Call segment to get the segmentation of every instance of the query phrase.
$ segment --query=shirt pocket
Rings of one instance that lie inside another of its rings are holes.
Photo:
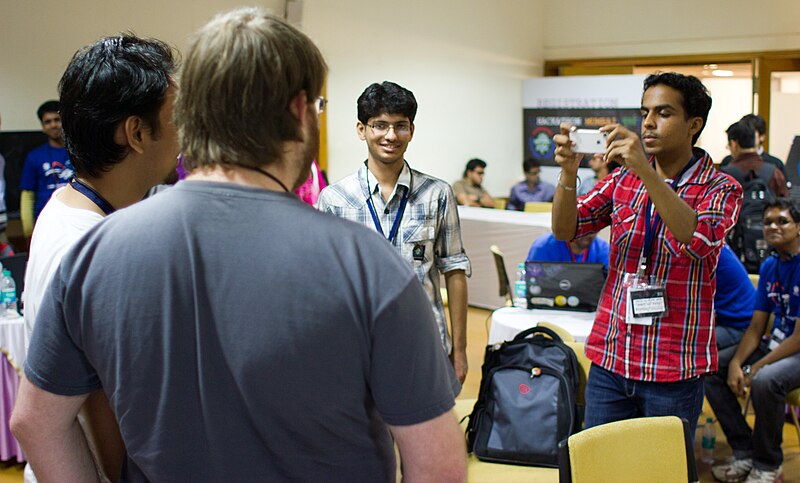
[[[637,216],[635,211],[630,207],[626,205],[620,205],[615,208],[611,214],[611,242],[619,247],[627,243],[634,229]]]

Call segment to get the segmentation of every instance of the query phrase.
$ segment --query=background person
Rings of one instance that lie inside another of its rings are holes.
[[[589,166],[594,172],[594,177],[581,182],[577,189],[578,197],[587,194],[598,182],[606,177],[614,170],[619,167],[619,164],[613,161],[607,162],[605,161],[603,153],[594,153],[589,161]]]
[[[788,392],[800,385],[800,332],[796,331],[796,321],[800,311],[800,211],[790,200],[779,198],[764,211],[764,237],[776,252],[761,264],[752,320],[739,344],[720,351],[720,370],[705,379],[706,395],[733,451],[732,459],[723,464],[712,467],[713,476],[721,481],[771,482],[781,480],[783,456],[781,446],[783,432],[785,399]],[[748,387],[755,414],[755,423],[752,431],[744,417],[737,396],[742,397]],[[762,340],[770,315],[774,316],[773,327],[768,341]]]
[[[714,300],[716,345],[719,350],[738,344],[750,323],[752,316],[755,297],[755,290],[744,266],[729,246],[725,243],[721,249],[715,277],[716,283],[716,291]]]
[[[487,164],[481,159],[475,158],[468,161],[462,179],[457,181],[453,185],[453,190],[458,204],[462,205],[479,207],[494,208],[494,200],[482,186],[482,182],[484,178]]]
[[[523,163],[523,169],[525,176],[525,180],[514,185],[511,189],[506,207],[509,210],[523,211],[526,202],[552,202],[555,191],[554,186],[540,179],[541,167],[540,163],[532,158],[527,158]]]
[[[530,247],[526,260],[531,261],[579,262],[584,263],[603,263],[608,269],[609,251],[609,242],[597,237],[594,233],[581,238],[568,241],[557,240],[552,232],[538,237]]]

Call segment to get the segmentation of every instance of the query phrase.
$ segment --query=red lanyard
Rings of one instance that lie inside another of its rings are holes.
[[[588,248],[584,250],[581,255],[581,259],[579,261],[580,263],[584,263],[587,261],[590,248],[591,247],[586,247]],[[572,250],[568,242],[565,241],[566,246],[571,258],[572,262],[576,262],[577,261],[575,255]]]

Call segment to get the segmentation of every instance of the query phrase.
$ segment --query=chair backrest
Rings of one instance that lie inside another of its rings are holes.
[[[494,208],[502,210],[506,209],[506,207],[508,199],[507,197],[495,197],[494,200]]]
[[[585,344],[581,342],[571,341],[565,341],[565,344],[571,348],[575,353],[579,365],[580,373],[580,383],[578,391],[577,400],[579,404],[585,406],[585,388],[592,362],[585,354]]]
[[[499,296],[506,298],[506,306],[513,306],[513,298],[507,273],[505,266],[503,254],[497,245],[492,245],[490,248],[495,263],[499,284]]]
[[[28,253],[21,253],[4,257],[0,257],[0,261],[5,269],[9,269],[16,286],[17,300],[20,301],[20,296],[24,289],[24,284],[25,272],[28,259]]]
[[[540,327],[545,327],[550,329],[560,336],[563,342],[576,342],[575,337],[564,328],[553,323],[545,321],[539,321],[536,325]]]
[[[544,213],[548,213],[552,212],[552,206],[553,206],[552,202],[526,202],[524,206],[524,211],[527,212]]]
[[[692,443],[689,436],[689,427],[686,421],[674,416],[638,418],[614,422],[594,427],[573,435],[560,444],[559,474],[560,482],[590,483],[618,483],[652,481],[677,482],[682,481],[698,481]]]

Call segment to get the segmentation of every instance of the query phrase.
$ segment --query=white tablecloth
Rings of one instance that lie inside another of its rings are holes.
[[[531,310],[515,307],[505,307],[492,312],[492,321],[488,338],[488,344],[494,344],[513,339],[518,333],[535,326],[540,322],[549,322],[561,327],[574,336],[577,342],[585,342],[591,330],[595,317],[595,313],[545,310],[535,309]]]
[[[23,316],[11,318],[0,318],[0,350],[8,359],[11,364],[18,372],[21,371],[25,357],[24,338],[25,330]]]

